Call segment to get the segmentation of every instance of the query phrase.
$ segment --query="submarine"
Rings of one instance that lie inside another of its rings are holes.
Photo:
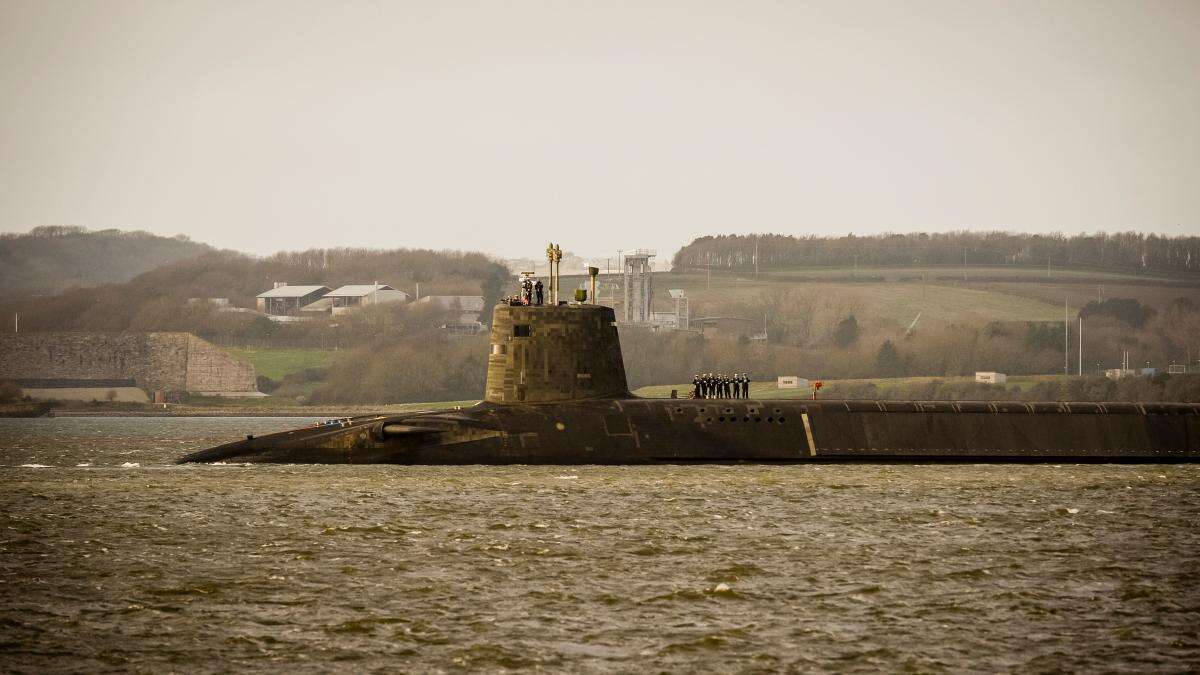
[[[584,302],[528,305],[503,302],[494,309],[484,397],[477,405],[460,409],[350,417],[280,433],[253,436],[187,455],[178,462],[464,464],[631,464],[707,462],[1193,462],[1200,458],[1200,404],[1154,403],[698,399],[653,399],[636,397],[628,390],[614,309]]]

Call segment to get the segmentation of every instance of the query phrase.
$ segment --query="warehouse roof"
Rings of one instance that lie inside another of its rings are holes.
[[[384,284],[360,284],[358,285],[346,285],[328,293],[324,297],[364,297],[376,291],[397,290],[392,287]]]
[[[329,291],[329,287],[317,285],[286,285],[273,288],[258,295],[257,298],[271,298],[302,297],[311,293],[321,291]]]

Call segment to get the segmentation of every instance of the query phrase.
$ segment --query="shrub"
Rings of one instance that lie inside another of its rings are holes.
[[[22,390],[12,381],[5,380],[0,382],[0,404],[12,403],[22,398]]]

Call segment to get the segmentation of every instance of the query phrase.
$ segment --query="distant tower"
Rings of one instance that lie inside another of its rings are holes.
[[[643,249],[639,249],[625,254],[623,260],[624,294],[623,321],[627,323],[644,323],[650,320],[652,293],[652,269],[651,258],[655,257],[656,252]]]

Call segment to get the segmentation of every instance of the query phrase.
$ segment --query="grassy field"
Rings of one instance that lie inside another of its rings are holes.
[[[920,377],[825,380],[821,395],[836,398],[838,385],[845,386],[872,383],[881,390],[903,388],[936,380],[948,383],[968,383],[973,381],[974,377]],[[760,399],[804,399],[811,398],[812,388],[778,389],[774,381],[751,381],[750,397]],[[690,393],[692,388],[691,383],[685,384],[657,385],[639,388],[634,393],[639,396],[651,398],[669,398],[672,389],[678,390],[680,397],[686,398]],[[1010,376],[1005,386],[1010,389],[1015,387],[1025,390],[1042,381],[1053,381],[1064,377],[1053,375],[1031,375],[1027,376]]]
[[[312,368],[325,368],[329,366],[337,352],[317,349],[276,348],[251,349],[227,348],[228,352],[238,358],[254,365],[257,374],[281,381],[285,376]]]
[[[1065,299],[1073,316],[1080,307],[1099,296],[1135,298],[1160,310],[1176,297],[1189,297],[1200,303],[1200,282],[1081,270],[1033,268],[987,267],[913,267],[909,268],[816,268],[774,271],[755,279],[724,275],[655,273],[655,311],[670,311],[675,307],[665,290],[682,288],[690,299],[692,318],[732,313],[750,319],[757,299],[782,290],[816,296],[820,302],[835,304],[854,312],[862,324],[907,326],[920,312],[920,324],[983,323],[994,321],[1061,321]],[[579,276],[563,277],[563,292],[569,292],[586,279]],[[610,294],[603,281],[620,277],[602,277],[600,300],[605,304]],[[621,294],[616,292],[614,304],[620,312]]]

